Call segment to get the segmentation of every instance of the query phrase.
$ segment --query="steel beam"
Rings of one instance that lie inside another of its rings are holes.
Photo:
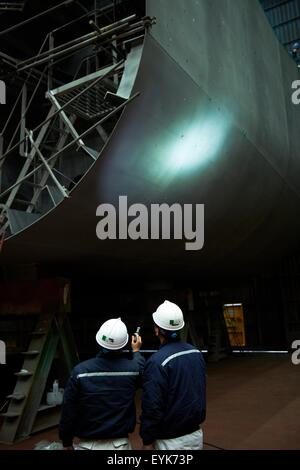
[[[20,187],[20,185],[24,180],[28,178],[28,174],[27,173],[33,159],[36,153],[36,148],[34,147],[31,151],[26,160],[18,177],[18,179],[14,185],[10,188],[0,195],[0,197],[6,195],[4,194],[10,193],[8,198],[5,204],[9,209]],[[36,140],[36,146],[38,147],[42,141],[46,133],[50,123],[50,119],[47,119],[46,123],[43,126],[40,131]],[[48,114],[48,118],[51,118],[55,110],[54,106],[52,106]]]
[[[74,145],[80,140],[107,120],[118,112],[122,110],[125,106],[139,96],[141,94],[138,92],[134,94],[134,95],[105,116],[76,138],[71,141],[64,147],[52,155],[47,161],[48,163],[54,159],[55,159],[65,151]],[[7,193],[11,192],[9,199],[14,198],[15,194],[18,190],[21,183],[41,169],[44,166],[41,164],[27,174],[27,166],[26,171],[22,169],[21,173],[25,173],[23,177],[19,176],[18,180],[12,185],[7,189],[0,194],[0,198],[7,194]],[[47,124],[43,124],[45,126],[49,125],[47,120]]]
[[[28,136],[31,143],[33,147],[36,151],[47,171],[64,198],[70,197],[65,187],[60,184],[53,172],[51,167],[48,163],[47,161],[42,154],[38,146],[34,140],[32,136],[32,133],[30,132],[25,128],[25,131]],[[34,203],[30,202],[31,206]]]

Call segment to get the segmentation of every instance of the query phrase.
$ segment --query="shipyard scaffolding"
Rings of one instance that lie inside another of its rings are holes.
[[[0,59],[5,61],[7,73],[16,75],[21,82],[19,94],[2,129],[0,136],[0,248],[6,238],[14,235],[32,224],[67,198],[99,156],[117,122],[124,107],[137,97],[139,93],[131,94],[141,58],[145,32],[156,20],[148,17],[139,18],[134,14],[116,21],[111,21],[114,4],[105,7],[88,12],[79,19],[88,21],[91,32],[62,44],[56,43],[56,31],[69,27],[70,23],[48,32],[36,56],[21,61],[0,52]],[[62,65],[77,54],[80,58],[76,71],[68,83],[63,83],[56,78],[56,64]],[[42,99],[40,107],[43,118],[37,125],[32,118],[31,107]],[[13,128],[17,113],[19,117]]]

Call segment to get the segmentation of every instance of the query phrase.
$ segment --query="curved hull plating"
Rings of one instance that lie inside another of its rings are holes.
[[[215,274],[222,272],[251,272],[268,259],[280,257],[295,246],[300,233],[300,135],[299,130],[300,108],[291,103],[291,82],[299,77],[299,72],[277,40],[257,2],[246,0],[235,2],[228,0],[192,0],[188,2],[148,0],[147,14],[156,17],[157,24],[146,34],[142,58],[132,94],[140,91],[140,96],[126,107],[100,156],[74,191],[71,197],[30,227],[5,242],[2,259],[29,261],[92,261],[95,267],[123,266],[124,271],[130,267],[160,272],[163,267],[173,266],[185,273],[192,271]],[[96,208],[101,203],[111,203],[117,206],[119,195],[127,195],[129,204],[142,203],[149,207],[151,203],[205,204],[205,245],[201,251],[186,251],[182,240],[99,240],[96,236]]]

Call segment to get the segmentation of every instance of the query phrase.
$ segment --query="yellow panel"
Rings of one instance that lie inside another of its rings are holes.
[[[230,343],[231,347],[242,347],[246,345],[245,334],[245,328],[244,319],[243,308],[242,304],[227,304],[223,306],[223,312]]]

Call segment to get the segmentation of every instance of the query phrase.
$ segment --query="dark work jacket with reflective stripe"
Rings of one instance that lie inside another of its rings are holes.
[[[101,353],[94,358],[78,364],[73,370],[65,390],[64,395],[61,418],[59,428],[59,434],[64,446],[70,446],[75,436],[84,439],[105,439],[121,437],[125,437],[134,430],[136,422],[136,413],[134,399],[136,390],[141,384],[141,375],[145,360],[139,352],[133,353],[133,359],[128,359],[124,357]]]
[[[191,344],[180,342],[173,342],[161,346],[158,352],[154,353],[146,363],[144,371],[143,384],[141,429],[140,433],[145,445],[150,444],[157,439],[167,439],[179,437],[196,431],[205,419],[206,411],[206,365],[201,352],[197,351]]]

